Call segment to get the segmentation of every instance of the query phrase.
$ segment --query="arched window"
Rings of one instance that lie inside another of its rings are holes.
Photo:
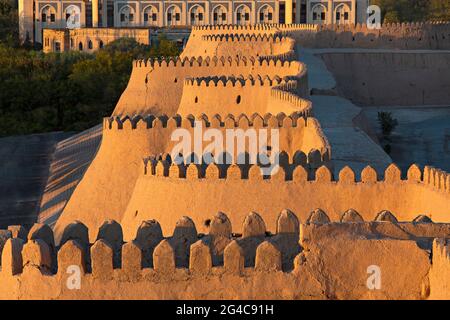
[[[79,51],[83,51],[83,46],[82,42],[79,42],[78,47]]]
[[[324,5],[320,4],[316,4],[312,9],[312,22],[315,24],[322,24],[326,23],[327,10]]]
[[[177,5],[173,5],[169,7],[166,12],[166,25],[170,26],[177,25],[181,25],[181,11],[180,7],[176,6]]]
[[[227,24],[227,12],[226,8],[222,5],[218,5],[215,7],[214,8],[212,13],[213,17],[212,18],[213,24],[219,25],[223,24]]]
[[[236,9],[235,14],[235,21],[237,25],[248,25],[251,23],[250,18],[250,8],[246,5],[241,5]]]
[[[48,6],[43,7],[41,11],[41,22],[44,23],[48,24],[52,24],[56,22],[56,11],[54,7],[50,5],[46,5]]]
[[[334,23],[337,24],[348,24],[351,22],[350,19],[350,10],[349,6],[343,3],[343,4],[338,5],[335,10],[334,19]]]
[[[259,10],[259,16],[258,14],[259,23],[272,23],[273,21],[273,14],[274,10],[273,9],[270,5],[266,4],[267,5],[263,5]]]
[[[92,50],[93,48],[93,44],[91,40],[89,40],[88,43],[88,49]]]
[[[102,40],[100,40],[99,43],[99,47],[101,50],[104,46],[104,44]]]
[[[123,7],[119,10],[120,25],[123,26],[129,26],[134,24],[134,22],[135,12],[133,8],[127,5]]]
[[[69,5],[65,10],[66,27],[69,29],[80,28],[81,24],[80,25],[80,20],[81,12],[79,7],[75,5]]]
[[[198,5],[193,5],[195,6],[191,7],[189,17],[189,24],[192,25],[199,25],[204,24],[205,19],[204,18],[204,10],[202,6]]]
[[[143,11],[143,22],[145,26],[158,25],[158,12],[155,6],[149,5],[151,6],[147,6]]]

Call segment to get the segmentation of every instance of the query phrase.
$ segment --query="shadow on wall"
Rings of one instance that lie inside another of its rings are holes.
[[[94,157],[100,144],[102,136],[102,126],[98,125],[93,127],[58,143],[51,163],[47,182],[40,205],[40,210],[38,218],[38,222],[53,226],[56,222],[63,210],[67,202],[70,198],[78,183],[82,178]]]
[[[362,106],[390,106],[421,105],[448,105],[450,101],[450,56],[450,52],[361,52],[344,50],[343,52],[325,53],[320,54],[328,69],[336,79],[339,93],[356,104]]]

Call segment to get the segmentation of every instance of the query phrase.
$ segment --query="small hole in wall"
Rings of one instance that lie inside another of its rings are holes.
[[[198,103],[198,97],[196,95],[195,99],[195,103]]]
[[[148,78],[146,76],[145,80],[145,84],[149,83],[148,82]]]
[[[207,219],[204,221],[204,225],[209,228],[211,223],[211,219]]]
[[[236,103],[239,104],[240,104],[241,100],[241,96],[239,94],[236,99]]]
[[[175,78],[174,81],[174,83],[177,83],[177,78]]]
[[[135,214],[134,216],[137,217],[138,213],[138,209],[137,211],[136,209]]]

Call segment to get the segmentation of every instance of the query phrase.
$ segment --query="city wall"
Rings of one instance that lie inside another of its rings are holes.
[[[177,128],[186,129],[190,136],[194,138],[194,118],[188,118],[160,116],[158,117],[150,116],[143,118],[139,116],[132,118],[127,117],[123,120],[115,118],[108,118],[104,119],[102,142],[95,158],[74,191],[55,227],[56,236],[60,235],[63,225],[80,218],[81,213],[84,222],[93,230],[99,227],[106,217],[120,221],[133,192],[137,179],[142,173],[141,167],[142,159],[154,154],[170,152],[177,142],[171,140],[171,135]],[[306,121],[302,118],[293,118],[280,115],[280,119],[270,115],[263,116],[253,115],[251,124],[256,128],[269,129],[278,129],[280,134],[280,150],[285,150],[292,153],[299,150],[307,154],[316,148],[314,154],[318,153],[319,159],[327,153],[327,160],[331,154],[331,149],[317,122],[313,120]],[[204,124],[203,128],[218,128],[222,132],[228,128],[236,128],[237,122],[233,117],[220,118],[212,117],[210,121],[203,117]],[[249,120],[245,115],[237,119],[244,129]],[[303,143],[310,150],[303,149]],[[204,147],[210,142],[203,142]],[[286,123],[286,128],[282,127]]]
[[[173,115],[177,113],[183,93],[184,80],[189,77],[240,76],[257,78],[260,74],[270,78],[291,76],[308,79],[306,68],[302,63],[295,61],[279,61],[273,59],[257,60],[253,57],[248,58],[214,57],[212,58],[188,58],[164,61],[151,60],[147,61],[135,61],[129,83],[114,110],[113,115],[127,115],[166,114]],[[302,80],[300,92],[308,94],[307,80]],[[209,113],[207,108],[203,113]]]
[[[312,172],[290,160],[293,165],[286,171],[282,166],[275,175],[264,178],[257,165],[248,169],[248,174],[238,166],[230,166],[225,176],[217,168],[203,169],[191,164],[186,170],[185,177],[180,177],[179,170],[168,170],[153,174],[148,171],[138,179],[122,220],[125,238],[132,236],[126,232],[135,229],[143,219],[156,219],[160,222],[164,232],[169,232],[166,228],[175,223],[173,213],[181,210],[191,216],[201,232],[204,232],[205,222],[213,212],[221,211],[229,214],[232,220],[242,220],[249,211],[256,210],[268,223],[268,231],[275,232],[274,215],[285,207],[298,213],[300,221],[306,221],[307,214],[316,208],[321,208],[326,211],[331,221],[339,221],[341,213],[350,208],[355,209],[365,221],[373,220],[380,211],[387,210],[392,211],[399,221],[411,221],[418,215],[425,214],[437,222],[448,222],[449,203],[447,174],[442,176],[433,169],[426,168],[423,181],[421,170],[416,166],[412,166],[408,172],[407,180],[402,180],[400,170],[394,165],[388,166],[383,178],[378,178],[374,169],[367,167],[361,174],[361,178],[356,180],[354,171],[347,167],[341,170],[339,177],[333,178],[329,168],[323,166]],[[437,176],[439,188],[426,182],[431,171]]]
[[[437,51],[433,52],[407,52],[403,51],[389,52],[347,52],[327,52],[319,54],[337,81],[338,92],[358,105],[369,106],[427,105],[448,105],[450,98],[450,52]]]
[[[1,299],[247,299],[426,299],[432,297],[449,298],[448,281],[438,283],[433,280],[433,270],[449,269],[448,246],[440,237],[449,233],[449,225],[422,221],[400,223],[381,218],[374,222],[364,223],[348,220],[348,211],[342,214],[342,222],[330,223],[325,212],[315,209],[303,223],[291,210],[283,210],[276,218],[276,233],[267,232],[266,221],[256,212],[246,215],[241,225],[236,228],[237,222],[220,212],[212,216],[206,234],[199,233],[196,224],[186,216],[176,221],[172,235],[164,237],[159,222],[155,220],[145,221],[139,225],[131,241],[124,242],[121,225],[113,220],[105,221],[98,230],[94,241],[89,241],[87,228],[82,222],[73,222],[64,229],[62,243],[56,247],[51,229],[45,225],[35,224],[29,232],[18,226],[10,227],[11,237],[5,242],[1,255],[0,285],[10,288],[0,292]],[[342,232],[331,237],[308,242],[309,237],[321,234],[321,228],[336,230],[356,227],[367,230],[354,239],[351,233]],[[381,271],[381,286],[376,290],[368,288],[369,268],[376,265]],[[409,238],[399,240],[395,233],[396,227],[412,231]],[[419,240],[431,241],[431,246],[422,248]],[[239,235],[236,229],[243,230]]]

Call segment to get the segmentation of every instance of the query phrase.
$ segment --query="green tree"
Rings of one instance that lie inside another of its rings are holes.
[[[77,51],[62,53],[55,53],[45,54],[39,51],[28,50],[24,48],[14,48],[4,43],[0,43],[0,116],[3,121],[0,122],[0,136],[62,130],[78,131],[86,129],[101,122],[102,117],[110,115],[127,84],[131,73],[133,59],[164,55],[178,55],[179,51],[176,45],[165,39],[152,47],[139,44],[134,39],[120,39],[93,54],[89,54]]]

